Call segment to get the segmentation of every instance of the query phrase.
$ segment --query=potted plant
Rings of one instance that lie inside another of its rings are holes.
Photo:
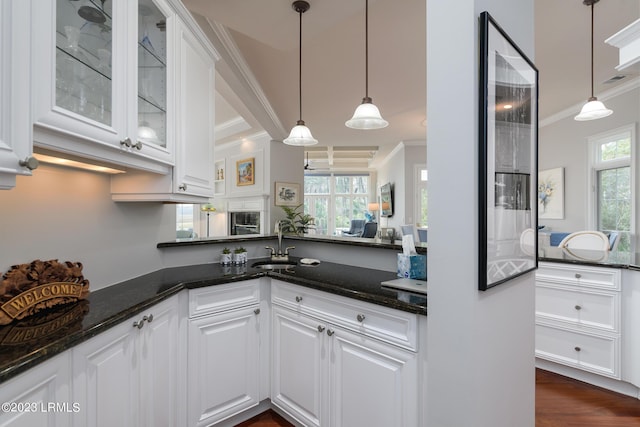
[[[287,233],[299,235],[306,233],[311,229],[315,227],[314,223],[315,219],[310,215],[304,213],[304,205],[301,204],[294,207],[282,206],[282,208],[286,215],[286,218],[280,221],[280,225],[282,233]]]
[[[233,263],[236,264],[242,264],[246,263],[247,259],[247,257],[246,253],[247,253],[246,249],[242,247],[239,247],[234,250],[233,257]]]
[[[225,247],[226,248],[223,248],[221,256],[221,264],[226,265],[230,264],[232,259],[231,251],[229,248]]]

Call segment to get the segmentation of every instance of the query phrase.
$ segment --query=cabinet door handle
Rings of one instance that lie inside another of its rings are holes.
[[[580,352],[581,350],[581,348],[577,346],[575,348],[574,346],[574,350],[577,352]]]
[[[581,278],[581,274],[579,273],[575,273],[575,277],[576,279],[580,279]]]
[[[178,189],[184,191],[188,190],[187,189],[187,184],[183,183],[184,184],[179,185]]]
[[[357,321],[362,323],[365,319],[365,315],[363,314],[358,314],[357,317]]]
[[[36,157],[31,156],[29,156],[22,160],[19,161],[19,165],[26,168],[30,170],[34,170],[39,166],[39,162]]]
[[[580,310],[583,308],[579,305],[575,305],[574,309],[575,308],[576,310]]]
[[[318,325],[317,329],[320,333],[324,331],[325,329],[326,328],[321,325]]]
[[[298,301],[298,303],[302,301],[303,298],[300,296],[296,296],[295,299],[297,303]]]
[[[329,329],[327,331],[327,335],[330,336],[334,335],[335,332],[333,330]]]
[[[254,313],[255,315],[259,315],[261,311],[260,308],[256,308],[254,311]]]
[[[125,147],[130,148],[132,146],[131,139],[127,137],[123,140],[120,141],[120,145]]]

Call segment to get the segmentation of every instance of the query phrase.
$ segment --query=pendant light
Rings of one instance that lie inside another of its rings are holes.
[[[283,142],[288,145],[299,146],[306,146],[318,144],[318,142],[311,134],[310,130],[302,119],[302,14],[310,9],[310,3],[300,0],[292,2],[292,6],[295,11],[299,13],[300,22],[299,27],[299,119],[296,124],[292,129],[289,135]]]
[[[583,4],[591,7],[591,96],[586,104],[582,108],[580,112],[574,119],[578,121],[587,121],[606,117],[612,114],[612,110],[606,108],[602,102],[597,100],[594,94],[594,46],[594,4],[600,0],[584,0]]]
[[[380,129],[388,126],[388,122],[382,118],[378,108],[372,103],[372,99],[368,95],[368,0],[365,0],[365,84],[365,96],[362,101],[362,102],[356,109],[351,119],[345,122],[345,125],[350,128],[363,130],[372,129]]]

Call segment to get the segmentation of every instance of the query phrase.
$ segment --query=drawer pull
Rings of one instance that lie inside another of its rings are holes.
[[[577,352],[580,352],[581,350],[581,348],[577,346],[575,348],[574,346],[574,350]]]
[[[583,308],[579,305],[575,305],[575,309],[577,310],[581,310]]]
[[[335,332],[333,330],[329,329],[327,331],[327,335],[330,336],[334,335]]]
[[[575,277],[576,279],[580,279],[581,278],[581,274],[579,273],[575,273]]]
[[[318,325],[317,329],[320,333],[324,331],[325,329],[326,328],[321,325]]]
[[[260,308],[256,308],[254,311],[254,313],[255,315],[259,315],[261,311]]]
[[[365,315],[361,314],[358,314],[357,317],[357,321],[359,322],[363,322],[365,319]]]
[[[295,299],[297,303],[298,301],[298,303],[302,301],[303,298],[300,296],[296,296]]]

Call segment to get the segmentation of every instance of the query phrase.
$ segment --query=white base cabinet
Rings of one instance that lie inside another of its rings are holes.
[[[182,425],[177,413],[178,399],[177,395],[179,364],[178,358],[179,298],[175,296],[116,326],[73,349],[73,397],[83,410],[73,416],[73,425],[78,427],[109,426],[144,426],[165,427]]]
[[[619,269],[555,263],[540,263],[536,276],[536,356],[557,363],[616,379],[621,379],[621,274]]]
[[[70,378],[70,367],[71,351],[67,351],[2,384],[0,388],[0,402],[10,405],[0,411],[0,425],[4,427],[66,427],[71,425],[71,419],[84,409],[73,401],[71,397]]]
[[[187,370],[188,426],[208,426],[219,422],[259,404],[260,400],[261,366],[261,351],[267,351],[268,347],[262,348],[261,341],[264,333],[263,329],[269,326],[260,320],[268,317],[268,309],[261,307],[260,294],[260,279],[192,290],[188,291],[190,304],[188,334],[188,366]]]
[[[274,404],[304,425],[322,427],[327,426],[344,427],[361,425],[386,427],[391,426],[418,426],[419,376],[417,351],[371,336],[406,337],[405,343],[415,343],[417,316],[409,313],[389,311],[328,294],[272,280],[273,325],[272,382],[271,400]],[[387,315],[395,316],[395,322],[387,322],[388,331],[381,327]]]

